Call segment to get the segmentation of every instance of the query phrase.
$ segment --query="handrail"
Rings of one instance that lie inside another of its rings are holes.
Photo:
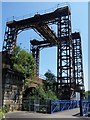
[[[58,101],[51,100],[51,106],[50,104],[51,108],[51,113],[62,111],[70,109],[78,108],[79,106],[79,100],[56,100]]]
[[[82,108],[83,116],[88,116],[88,115],[90,111],[90,100],[82,100],[82,106],[83,110]]]

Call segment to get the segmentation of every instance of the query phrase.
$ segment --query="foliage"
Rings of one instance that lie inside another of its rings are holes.
[[[89,98],[90,94],[90,91],[86,91],[85,94],[86,99],[90,99],[90,96]]]
[[[86,95],[90,95],[90,91],[86,91],[85,93]]]
[[[48,104],[49,106],[50,100],[58,100],[58,99],[55,94],[52,90],[45,91],[44,86],[40,85],[36,87],[37,88],[32,90],[32,95],[30,94],[24,99],[28,99],[28,101],[23,101],[23,110],[27,111],[28,109],[29,111],[29,106],[28,105],[29,103],[33,105],[34,104],[34,100],[40,100],[40,104],[45,105],[47,102],[47,106]],[[40,108],[39,106],[39,111],[41,111],[45,112],[46,110],[46,108],[48,112],[49,110],[48,106],[47,108],[45,106],[41,106]],[[34,108],[33,106],[32,106],[30,106],[30,110],[31,108],[33,112]]]
[[[35,93],[36,91],[36,96],[43,99],[46,98],[46,94],[43,88],[43,86],[39,85],[41,86],[37,86],[36,88],[36,90]]]
[[[32,98],[37,98],[46,99],[50,99],[57,100],[57,98],[55,94],[52,90],[45,91],[43,86],[42,85],[38,85],[40,86],[37,86],[35,91],[32,92],[34,92],[34,96],[32,96]],[[29,97],[31,98],[31,96]]]
[[[2,107],[2,111],[5,113],[9,112],[10,108],[10,106],[11,105],[7,104]]]
[[[9,112],[10,107],[7,103],[7,105],[5,105],[1,108],[0,109],[0,118],[4,118],[5,117],[5,113]]]
[[[2,109],[1,107],[0,112],[0,119],[2,119],[5,115],[5,114]]]
[[[26,77],[31,77],[31,79],[34,75],[35,64],[34,63],[34,59],[32,55],[33,54],[31,54],[20,48],[20,46],[16,46],[14,50],[14,54],[11,59],[12,63],[12,65],[13,69],[14,69],[25,74]]]
[[[56,82],[56,78],[54,74],[49,70],[43,75],[45,76],[47,81],[52,84],[52,83]]]
[[[47,98],[54,100],[57,100],[58,99],[55,94],[52,90],[49,90],[45,93],[47,94]]]
[[[29,85],[34,84],[35,84],[35,78],[33,77],[31,78],[26,78],[24,82],[24,85],[25,89],[29,87]]]

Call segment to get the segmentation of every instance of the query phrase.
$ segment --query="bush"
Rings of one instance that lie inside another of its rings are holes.
[[[9,112],[10,108],[10,106],[11,105],[7,104],[2,107],[2,111],[5,113]]]
[[[1,107],[0,112],[0,120],[5,116],[5,114],[2,109]]]
[[[30,98],[35,98],[48,99],[57,100],[58,99],[54,92],[51,90],[45,91],[42,85],[41,85],[37,87],[36,88],[36,89],[34,93],[34,96],[30,96]]]
[[[3,118],[5,118],[5,113],[9,112],[10,106],[11,105],[4,105],[0,110],[0,120]]]
[[[46,93],[46,95],[48,99],[57,100],[58,99],[54,92],[52,90],[48,90]]]

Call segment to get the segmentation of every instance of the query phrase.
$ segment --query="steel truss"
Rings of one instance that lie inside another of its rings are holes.
[[[58,98],[63,99],[71,99],[72,93],[74,93],[76,89],[75,86],[79,83],[83,83],[83,87],[84,85],[83,72],[82,62],[82,58],[81,39],[79,35],[79,38],[76,38],[76,33],[73,33],[72,35],[71,26],[71,14],[70,10],[68,6],[64,6],[66,7],[59,8],[57,9],[53,12],[41,15],[39,14],[37,14],[33,17],[25,19],[18,21],[13,20],[12,22],[7,22],[6,26],[7,26],[5,33],[3,45],[3,51],[8,51],[9,55],[13,53],[13,48],[15,47],[16,43],[17,36],[20,30],[21,31],[31,28],[37,32],[40,36],[43,36],[43,40],[42,41],[36,40],[35,39],[30,41],[31,47],[31,51],[34,57],[36,66],[36,71],[35,69],[36,76],[39,76],[39,63],[40,49],[43,48],[57,46],[57,83],[55,86],[58,97]],[[56,24],[57,26],[57,35],[55,34],[53,30],[50,29],[49,24]]]
[[[60,42],[57,47],[57,52],[58,50],[57,55],[58,55],[57,58],[57,82],[59,83],[58,86],[58,93],[59,91],[58,95],[59,94],[61,90],[62,92],[61,99],[70,99],[71,94],[72,94],[71,90],[73,82],[73,64],[72,59],[73,61],[72,51],[73,53],[72,44],[71,29],[71,16],[68,11],[68,14],[66,16],[62,16],[59,18],[58,19],[58,37],[60,40]],[[65,96],[62,95],[65,94]]]
[[[7,54],[12,54],[14,48],[16,44],[17,34],[17,30],[14,28],[10,28],[6,26],[5,34],[4,38],[3,47],[3,51],[7,51],[9,53]]]
[[[82,53],[81,39],[80,33],[79,32],[75,33],[77,32],[73,33],[72,32],[73,43],[72,41],[73,45],[73,53],[74,51],[73,58],[73,62],[74,66],[73,64],[74,68],[74,76],[75,84],[77,84],[73,87],[78,87],[77,89],[79,89],[80,84],[81,86],[82,84],[84,88],[84,80],[83,69]],[[84,90],[85,88],[82,89]]]

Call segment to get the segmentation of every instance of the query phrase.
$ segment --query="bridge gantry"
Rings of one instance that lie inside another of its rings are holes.
[[[54,11],[50,13],[42,14],[44,15],[37,14],[34,16],[33,17],[21,20],[18,21],[14,20],[10,22],[7,22],[3,45],[3,51],[7,51],[9,55],[13,55],[13,50],[16,45],[17,37],[17,36],[19,32],[28,29],[26,28],[31,28],[41,36],[43,36],[43,38],[41,41],[35,39],[30,41],[31,45],[31,48],[30,48],[36,62],[36,76],[39,76],[39,63],[40,49],[43,48],[56,46],[57,48],[57,76],[56,91],[59,99],[71,99],[72,95],[74,95],[76,91],[76,87],[78,83],[78,88],[82,83],[84,87],[83,69],[82,58],[81,40],[80,33],[72,33],[71,24],[71,12],[68,6],[66,6],[64,7],[58,8]],[[49,24],[55,24],[57,27],[57,36],[55,33],[49,26]]]

